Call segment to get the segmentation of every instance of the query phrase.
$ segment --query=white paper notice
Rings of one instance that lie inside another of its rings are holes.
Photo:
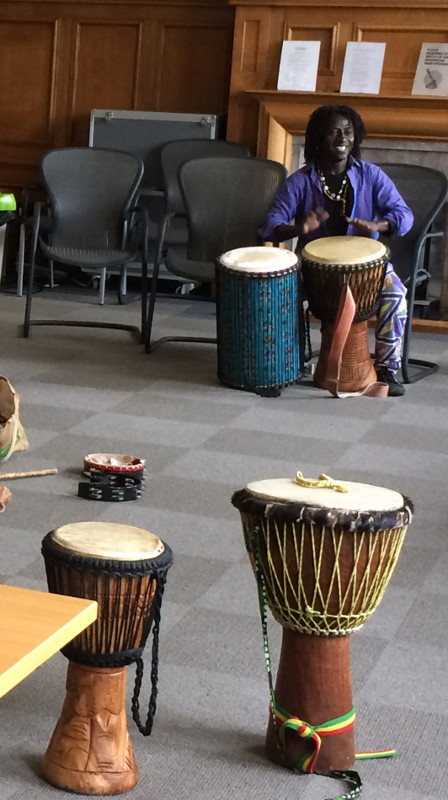
[[[379,94],[385,50],[385,43],[367,42],[347,42],[346,51],[341,85],[340,89],[341,93],[356,93]]]
[[[320,41],[283,41],[278,79],[277,89],[282,90],[314,92],[316,88],[317,73],[320,48]]]
[[[437,44],[431,43],[424,43],[422,45],[412,90],[412,95],[424,95],[447,96],[448,92],[448,43]]]

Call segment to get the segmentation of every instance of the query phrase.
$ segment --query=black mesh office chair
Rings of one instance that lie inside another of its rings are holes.
[[[285,167],[277,162],[260,158],[238,158],[222,157],[190,160],[180,166],[178,178],[181,193],[186,210],[189,235],[186,259],[173,249],[168,249],[165,259],[166,268],[174,274],[187,280],[212,284],[215,278],[215,261],[223,252],[235,248],[262,244],[258,231],[273,201],[276,191],[287,175]],[[195,341],[215,343],[217,339],[184,336],[164,337],[155,342],[151,342],[151,336],[157,283],[153,276],[149,301],[145,339],[145,348],[147,353],[166,341]]]
[[[167,142],[160,150],[160,157],[164,188],[164,208],[159,222],[154,230],[155,222],[149,217],[149,234],[150,240],[155,239],[156,243],[154,265],[153,269],[158,280],[161,263],[168,247],[175,247],[184,252],[188,242],[188,231],[185,208],[178,181],[178,170],[183,163],[191,159],[217,157],[250,157],[250,151],[243,144],[211,139],[185,139]]]
[[[122,329],[137,332],[142,339],[146,323],[147,267],[146,247],[147,243],[145,212],[133,206],[144,171],[142,160],[126,152],[86,147],[82,148],[63,148],[47,152],[41,159],[41,181],[48,198],[51,224],[48,228],[48,217],[43,232],[41,222],[41,203],[35,203],[34,212],[30,264],[24,325],[24,336],[28,337],[31,327],[37,325],[58,325]],[[69,267],[76,267],[102,275],[104,281],[108,270],[119,270],[127,263],[140,260],[142,271],[141,332],[137,327],[119,323],[31,319],[31,312],[37,250],[50,262],[57,262]]]
[[[391,249],[391,260],[395,271],[407,288],[407,297],[408,313],[403,342],[402,365],[402,374],[404,383],[412,383],[436,371],[439,367],[436,363],[413,358],[409,356],[413,312],[417,287],[428,280],[430,276],[428,271],[431,240],[435,237],[441,237],[443,233],[431,229],[435,219],[447,198],[447,178],[445,174],[432,168],[417,165],[398,163],[378,164],[393,181],[402,196],[414,214],[414,226],[404,237],[384,237],[383,241]],[[409,366],[418,368],[410,371]]]

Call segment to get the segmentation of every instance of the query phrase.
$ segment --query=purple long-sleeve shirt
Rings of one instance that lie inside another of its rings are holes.
[[[391,221],[394,235],[403,236],[411,229],[413,222],[413,214],[397,190],[393,182],[380,167],[369,162],[355,159],[350,156],[347,174],[354,193],[353,206],[351,210],[347,209],[348,216],[370,221],[377,219],[387,219]],[[259,231],[261,238],[265,240],[272,240],[275,227],[279,225],[299,224],[311,212],[324,207],[324,197],[319,177],[313,164],[309,164],[288,177],[278,190],[271,210]],[[329,235],[325,229],[325,222],[319,228],[301,237],[301,244],[317,238]],[[367,235],[349,223],[346,235]],[[377,232],[372,238],[379,237]]]

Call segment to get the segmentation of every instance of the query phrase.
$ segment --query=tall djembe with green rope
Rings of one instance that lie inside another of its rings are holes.
[[[348,780],[353,789],[343,797],[359,797],[362,785],[358,774],[348,769],[356,758],[392,755],[395,751],[355,754],[354,739],[355,712],[352,701],[350,659],[350,633],[360,628],[381,601],[397,561],[413,509],[412,503],[397,492],[385,488],[352,482],[338,483],[324,475],[317,480],[306,480],[299,472],[296,479],[260,480],[233,494],[232,503],[240,512],[247,551],[257,580],[271,702],[266,741],[266,754],[270,759],[300,772],[316,772]],[[272,678],[267,631],[266,607],[283,627],[282,645],[275,685]]]

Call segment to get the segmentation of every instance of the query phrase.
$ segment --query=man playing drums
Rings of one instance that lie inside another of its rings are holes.
[[[379,167],[360,159],[360,146],[366,134],[366,128],[359,114],[352,108],[342,105],[325,105],[316,109],[310,117],[305,134],[305,166],[288,177],[277,193],[272,209],[259,232],[262,238],[276,243],[299,237],[300,247],[314,239],[331,236],[354,235],[378,238],[379,234],[404,236],[413,225],[413,215],[391,180]],[[390,397],[404,395],[404,386],[397,381],[396,374],[401,365],[401,345],[407,313],[406,290],[389,262],[381,293],[375,335],[375,366],[379,381],[388,384]]]

